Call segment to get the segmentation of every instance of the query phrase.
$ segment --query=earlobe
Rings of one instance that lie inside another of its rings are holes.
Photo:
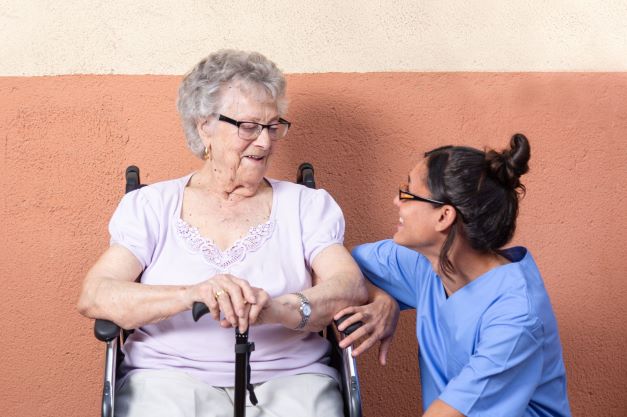
[[[211,147],[210,140],[211,137],[210,132],[209,122],[205,120],[198,120],[196,124],[197,131],[200,138],[205,146],[204,145],[203,159],[205,160],[209,159],[211,151]]]

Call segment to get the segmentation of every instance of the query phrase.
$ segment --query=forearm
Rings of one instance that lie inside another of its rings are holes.
[[[379,297],[385,297],[390,295],[380,288],[376,286],[366,279],[365,280],[365,286],[367,290],[367,298],[368,303],[373,301]]]
[[[362,305],[368,300],[368,294],[363,277],[360,271],[345,271],[310,288],[302,292],[309,299],[312,306],[312,314],[307,329],[313,331],[319,331],[323,329],[332,321],[335,314],[343,308],[354,305]]]
[[[450,406],[443,401],[438,399],[436,399],[429,407],[422,417],[466,417],[454,408]]]
[[[78,306],[79,311],[87,317],[110,320],[126,329],[132,329],[146,324],[160,321],[180,312],[187,310],[191,307],[191,303],[187,298],[187,286],[163,286],[147,285],[134,282],[123,281],[101,276],[87,276]]]
[[[300,292],[309,300],[312,310],[310,318],[302,330],[306,331],[317,332],[325,328],[332,320],[336,312],[350,305],[360,305],[366,302],[368,294],[366,289],[364,280],[358,270],[350,270],[340,271],[316,285]],[[300,299],[295,294],[285,294],[272,301],[278,304],[278,312],[275,316],[278,322],[288,328],[296,328],[301,321],[300,306]]]

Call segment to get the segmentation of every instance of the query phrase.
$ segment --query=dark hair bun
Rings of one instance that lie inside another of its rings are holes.
[[[500,153],[493,150],[486,152],[486,162],[489,175],[506,187],[511,189],[522,188],[519,178],[529,171],[528,164],[530,156],[530,146],[528,140],[523,134],[518,133],[513,135],[510,141],[510,149],[504,151]]]

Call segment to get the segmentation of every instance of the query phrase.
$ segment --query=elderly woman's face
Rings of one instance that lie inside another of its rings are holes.
[[[201,136],[209,150],[212,168],[221,175],[225,174],[238,185],[252,185],[260,183],[267,171],[269,160],[272,154],[274,143],[269,137],[268,129],[264,128],[259,136],[253,140],[242,139],[238,133],[238,127],[230,123],[218,120],[218,116],[209,118],[209,123],[204,125]],[[220,114],[236,121],[246,121],[264,124],[276,123],[279,118],[276,102],[266,93],[258,88],[243,88],[237,85],[226,86],[222,99]]]

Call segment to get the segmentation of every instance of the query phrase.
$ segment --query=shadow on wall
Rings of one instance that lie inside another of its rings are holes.
[[[392,201],[397,192],[398,186],[416,160],[411,153],[393,145],[409,140],[400,119],[407,116],[396,114],[399,97],[393,93],[383,97],[367,89],[367,83],[354,76],[301,75],[289,78],[290,118],[294,125],[288,138],[282,142],[273,162],[272,175],[289,173],[286,179],[291,180],[298,164],[303,161],[311,162],[315,166],[317,186],[330,192],[343,209],[346,221],[346,246],[350,248],[359,243],[392,237],[398,216]],[[395,411],[407,415],[419,415],[421,408],[420,388],[418,383],[417,348],[415,333],[415,311],[402,314],[396,338],[386,368],[378,364],[378,348],[373,348],[359,359],[359,370],[362,383],[362,394],[365,415],[384,415],[386,411],[385,403],[395,403]],[[399,152],[406,159],[400,160],[396,152],[390,152],[390,147]],[[390,196],[382,201],[374,195]],[[415,381],[412,385],[401,381]],[[410,148],[406,142],[405,149]]]

